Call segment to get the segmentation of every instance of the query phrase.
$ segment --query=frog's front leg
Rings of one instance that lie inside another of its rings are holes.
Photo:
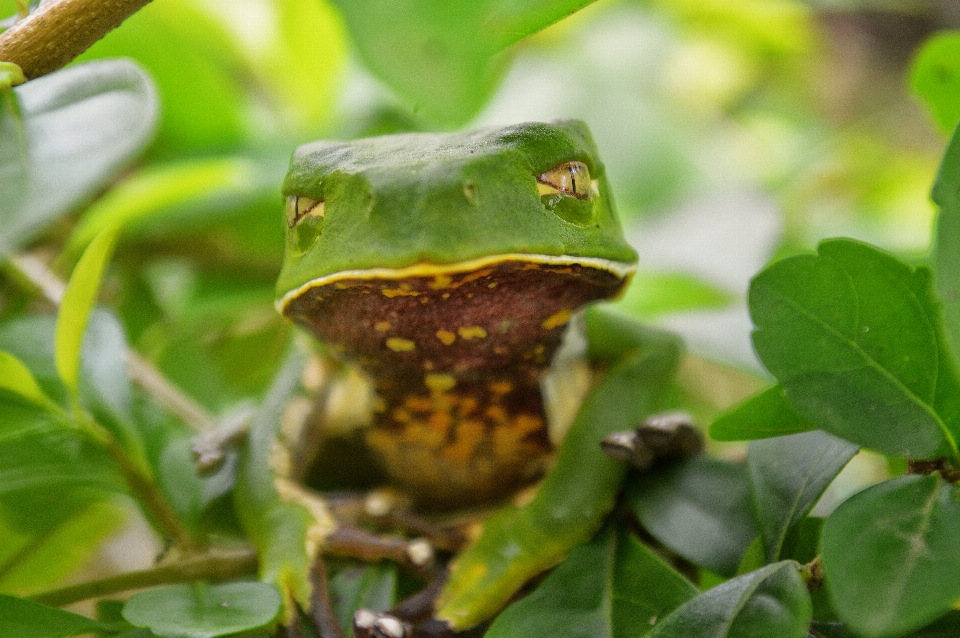
[[[437,600],[431,632],[437,630],[437,622],[449,631],[462,631],[482,623],[496,614],[529,579],[562,561],[574,546],[591,538],[612,508],[618,491],[627,470],[625,465],[608,458],[601,449],[601,441],[609,434],[635,426],[656,409],[668,391],[679,359],[680,346],[676,336],[636,324],[632,321],[594,308],[585,314],[589,361],[603,372],[600,380],[587,396],[561,446],[554,466],[529,503],[505,510],[485,522],[477,539],[451,564],[450,575]]]

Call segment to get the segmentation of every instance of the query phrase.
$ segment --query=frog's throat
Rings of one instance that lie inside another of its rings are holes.
[[[514,253],[487,256],[446,264],[423,262],[400,268],[374,268],[342,271],[323,276],[309,281],[286,293],[274,303],[281,314],[286,314],[288,305],[294,300],[310,289],[325,286],[342,280],[371,279],[385,279],[398,280],[415,277],[424,277],[450,275],[477,270],[486,267],[507,262],[521,262],[535,264],[561,266],[571,266],[576,265],[609,272],[618,278],[625,281],[631,277],[637,268],[635,263],[618,261],[601,258],[564,255],[549,255]]]

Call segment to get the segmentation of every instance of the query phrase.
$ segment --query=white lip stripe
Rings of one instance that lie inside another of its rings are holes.
[[[324,276],[307,282],[283,295],[275,305],[282,314],[292,300],[311,288],[323,286],[345,279],[392,279],[396,280],[414,277],[422,277],[471,271],[487,266],[511,261],[555,265],[578,265],[607,271],[622,279],[632,274],[636,268],[635,264],[599,258],[570,256],[564,255],[559,256],[534,254],[508,253],[446,264],[421,263],[401,268],[377,268],[343,271]]]

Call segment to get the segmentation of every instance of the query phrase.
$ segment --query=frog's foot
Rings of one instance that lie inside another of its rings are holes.
[[[616,460],[626,462],[641,470],[647,470],[660,460],[673,460],[687,457],[700,453],[704,446],[703,437],[688,414],[680,412],[670,412],[652,415],[646,419],[632,431],[616,432],[603,439],[600,446],[608,456]]]
[[[365,562],[376,562],[382,560],[389,560],[422,574],[428,573],[435,561],[435,551],[432,543],[424,538],[406,539],[379,535],[350,525],[339,525],[326,537],[323,550],[324,554],[358,559]]]
[[[445,569],[439,571],[424,589],[401,602],[388,612],[376,613],[366,609],[360,609],[355,612],[353,619],[354,638],[451,638],[455,633],[445,621],[437,620],[432,617],[435,601],[447,579],[448,573]]]
[[[371,527],[383,531],[400,533],[407,537],[418,537],[429,542],[436,551],[455,553],[461,550],[468,540],[462,525],[441,525],[413,511],[408,500],[394,490],[388,489],[377,489],[364,496],[352,495],[343,496],[329,500],[332,511],[338,520],[351,521],[358,525]]]

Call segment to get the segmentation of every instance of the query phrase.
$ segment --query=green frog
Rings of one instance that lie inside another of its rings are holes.
[[[604,456],[599,445],[606,435],[638,424],[664,395],[679,355],[676,339],[590,304],[616,297],[630,280],[638,256],[624,238],[594,141],[582,121],[557,121],[443,134],[398,134],[346,142],[315,142],[297,148],[285,181],[287,252],[276,290],[279,311],[320,340],[330,354],[358,368],[366,381],[363,440],[377,468],[422,511],[445,511],[502,502],[540,480],[540,484],[523,505],[510,505],[486,522],[467,550],[453,562],[449,578],[436,601],[433,615],[453,630],[464,630],[492,616],[530,577],[558,563],[578,543],[589,539],[611,509],[626,466]]]

